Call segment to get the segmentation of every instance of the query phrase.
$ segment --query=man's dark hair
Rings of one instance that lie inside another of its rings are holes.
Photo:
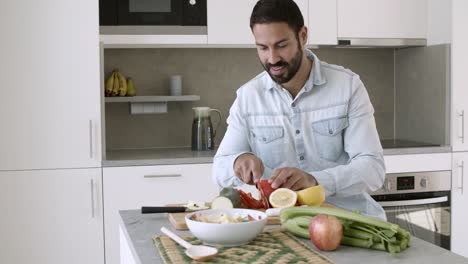
[[[290,28],[298,35],[299,31],[304,25],[304,20],[301,12],[299,8],[296,3],[292,0],[259,0],[254,7],[250,19],[250,28],[253,29],[254,24],[259,24],[277,22],[283,22],[287,23]]]

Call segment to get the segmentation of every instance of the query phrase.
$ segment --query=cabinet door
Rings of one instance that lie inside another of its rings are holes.
[[[337,45],[337,4],[336,0],[309,0],[309,27],[308,25],[309,33],[309,37],[308,42],[312,45]]]
[[[0,193],[0,208],[2,208],[2,214],[0,222],[0,263],[42,263],[53,264],[74,263],[78,264],[87,263],[104,264],[102,198],[101,169],[71,169],[69,170],[47,170],[0,172],[0,185],[3,189]]]
[[[466,79],[466,73],[468,57],[468,32],[466,26],[468,23],[468,16],[466,15],[468,11],[468,1],[452,0],[452,48],[452,110],[452,147],[454,151],[468,151],[468,116],[468,83]]]
[[[98,1],[90,0],[75,1],[71,0],[63,0],[21,1],[0,1],[0,32],[2,32],[2,47],[0,51],[0,77],[2,81],[0,103],[0,121],[2,125],[0,140],[0,170],[94,167],[100,166],[100,106],[98,12]]]
[[[212,182],[211,177],[212,164],[192,164],[188,165],[172,165],[150,166],[120,167],[103,168],[104,196],[104,205],[106,260],[109,263],[119,263],[119,231],[118,226],[120,217],[118,211],[121,210],[142,208],[140,206],[163,206],[168,204],[185,203],[189,200],[200,201],[209,201],[218,195],[218,187]]]
[[[452,182],[451,203],[452,220],[451,235],[451,251],[458,254],[468,257],[468,245],[467,241],[468,233],[468,229],[466,226],[468,222],[468,213],[467,209],[468,199],[468,180],[467,176],[468,170],[468,152],[459,152],[453,154]]]
[[[238,0],[234,1],[230,0],[208,0],[207,5],[207,14],[208,40],[208,44],[225,44],[254,46],[255,41],[250,28],[250,16],[253,8],[257,1],[251,0]],[[296,0],[295,2],[297,3],[304,17],[304,22],[307,27],[308,23],[308,0]]]
[[[338,34],[338,38],[426,38],[427,30],[427,0],[337,0]]]

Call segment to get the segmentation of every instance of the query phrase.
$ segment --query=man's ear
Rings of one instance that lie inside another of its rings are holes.
[[[308,28],[305,26],[304,26],[300,29],[299,34],[299,38],[303,47],[304,46],[307,44],[308,36]]]

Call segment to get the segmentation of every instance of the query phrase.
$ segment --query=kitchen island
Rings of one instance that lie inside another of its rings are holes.
[[[157,214],[142,215],[139,210],[125,210],[120,212],[121,219],[120,228],[120,244],[121,264],[148,264],[163,263],[158,251],[154,245],[152,239],[153,236],[161,234],[160,229],[163,225],[174,231],[165,213]],[[394,256],[391,255],[387,252],[350,247],[342,246],[335,252],[319,252],[337,263],[423,263],[448,263],[452,264],[461,263],[468,263],[468,259],[412,236],[412,246],[408,249]],[[178,235],[190,234],[190,231],[177,231]],[[316,248],[307,240],[301,240],[316,250]],[[267,226],[268,229],[277,228],[277,226]]]

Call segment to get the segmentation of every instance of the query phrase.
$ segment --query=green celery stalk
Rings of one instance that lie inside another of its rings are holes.
[[[344,245],[356,247],[366,248],[370,248],[372,245],[373,244],[372,239],[364,239],[356,238],[345,236],[344,235],[341,241],[341,244]]]

